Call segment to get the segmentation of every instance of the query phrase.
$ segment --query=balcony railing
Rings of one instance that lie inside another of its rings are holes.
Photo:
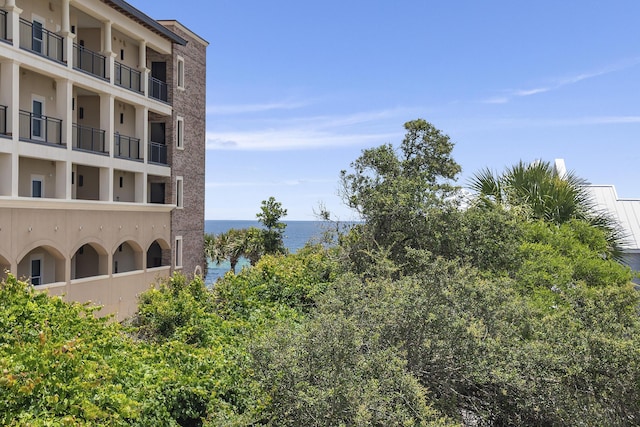
[[[107,79],[106,74],[106,57],[83,46],[74,43],[73,57],[73,65],[75,69],[84,71],[102,79]]]
[[[0,105],[0,136],[6,136],[7,134],[6,121],[7,121],[6,117],[6,113],[7,107],[3,105]]]
[[[121,63],[115,62],[115,70],[114,83],[117,85],[136,92],[141,93],[143,92],[142,83],[142,76],[141,72],[133,69]]]
[[[58,62],[63,62],[63,37],[44,29],[42,24],[36,21],[30,22],[21,18],[20,21],[20,48],[30,51]]]
[[[19,139],[26,141],[62,146],[67,145],[62,143],[62,120],[22,110],[19,111]]]
[[[148,97],[165,102],[167,102],[168,98],[167,85],[166,83],[160,80],[153,77],[149,77],[149,90]]]
[[[76,150],[85,151],[107,155],[108,153],[108,149],[105,144],[105,130],[97,129],[87,126],[80,125],[73,123],[73,149]]]
[[[143,160],[141,155],[140,144],[140,139],[122,135],[116,133],[114,136],[114,156],[120,158],[139,161]]]
[[[149,142],[148,157],[148,162],[163,165],[168,165],[167,158],[167,145],[155,142]]]
[[[7,41],[8,41],[7,28],[7,11],[3,10],[0,10],[0,40]]]

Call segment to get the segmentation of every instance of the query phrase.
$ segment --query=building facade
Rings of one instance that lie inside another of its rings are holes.
[[[119,320],[133,314],[137,305],[137,295],[152,283],[179,270],[186,275],[202,274],[204,227],[205,98],[206,50],[208,43],[176,21],[156,21],[122,0],[4,0],[0,0],[0,279],[6,271],[30,281],[37,288],[76,301],[90,301],[103,306],[102,313],[114,313]]]

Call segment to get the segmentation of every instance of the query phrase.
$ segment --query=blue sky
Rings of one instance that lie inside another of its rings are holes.
[[[273,195],[288,211],[288,220],[312,220],[321,203],[342,221],[355,218],[338,197],[339,175],[366,148],[402,141],[404,122],[422,117],[450,136],[455,145],[453,156],[463,169],[458,182],[464,185],[469,177],[484,166],[499,171],[519,161],[565,159],[568,168],[594,184],[615,184],[619,197],[639,198],[640,132],[640,4],[637,0],[583,1],[538,0],[534,2],[498,1],[338,0],[308,1],[280,0],[208,0],[204,1],[130,0],[131,4],[156,19],[176,19],[210,43],[207,54],[207,102],[206,219],[254,219],[262,201]]]

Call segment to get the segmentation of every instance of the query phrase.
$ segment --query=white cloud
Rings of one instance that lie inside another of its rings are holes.
[[[326,147],[353,146],[364,146],[383,143],[394,140],[398,135],[390,133],[366,133],[348,134],[321,132],[308,129],[267,129],[267,130],[220,132],[208,132],[206,146],[208,150],[274,150],[311,149]]]
[[[260,187],[272,187],[295,186],[303,185],[309,183],[316,184],[335,183],[337,179],[298,179],[296,180],[270,181],[240,181],[210,182],[206,182],[206,188],[232,188],[249,187],[253,188]]]
[[[401,109],[365,112],[342,116],[322,116],[300,117],[289,119],[279,119],[262,122],[262,128],[221,131],[207,131],[206,144],[208,150],[278,150],[309,149],[346,146],[368,146],[397,141],[403,133],[403,129],[397,123],[401,122],[398,118],[403,115],[406,119],[408,110]],[[392,126],[397,129],[396,133],[385,130]],[[381,124],[385,129],[381,131]]]
[[[551,89],[552,88],[544,87],[540,87],[542,88],[538,88],[523,90],[518,90],[513,92],[514,97],[515,96],[522,97],[529,96],[550,91]]]
[[[242,114],[280,110],[292,110],[302,108],[309,105],[309,102],[297,101],[280,101],[282,102],[277,102],[258,104],[248,104],[226,105],[208,105],[206,111],[207,115],[225,115]]]
[[[640,58],[632,58],[627,60],[621,61],[602,68],[598,70],[582,73],[575,75],[557,79],[553,81],[547,86],[529,89],[521,89],[508,91],[507,95],[485,99],[482,103],[495,104],[501,104],[508,103],[512,98],[519,97],[525,97],[548,92],[559,89],[566,86],[578,83],[582,81],[597,77],[625,69],[636,65],[640,62]]]

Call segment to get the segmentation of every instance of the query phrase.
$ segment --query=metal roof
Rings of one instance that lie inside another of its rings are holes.
[[[640,199],[619,199],[613,185],[588,185],[587,188],[592,196],[597,208],[610,213],[620,224],[624,229],[626,236],[625,249],[632,251],[640,251]]]
[[[183,45],[187,45],[187,40],[179,36],[168,29],[158,22],[123,0],[100,0],[127,16],[138,22],[149,29],[177,44]]]

